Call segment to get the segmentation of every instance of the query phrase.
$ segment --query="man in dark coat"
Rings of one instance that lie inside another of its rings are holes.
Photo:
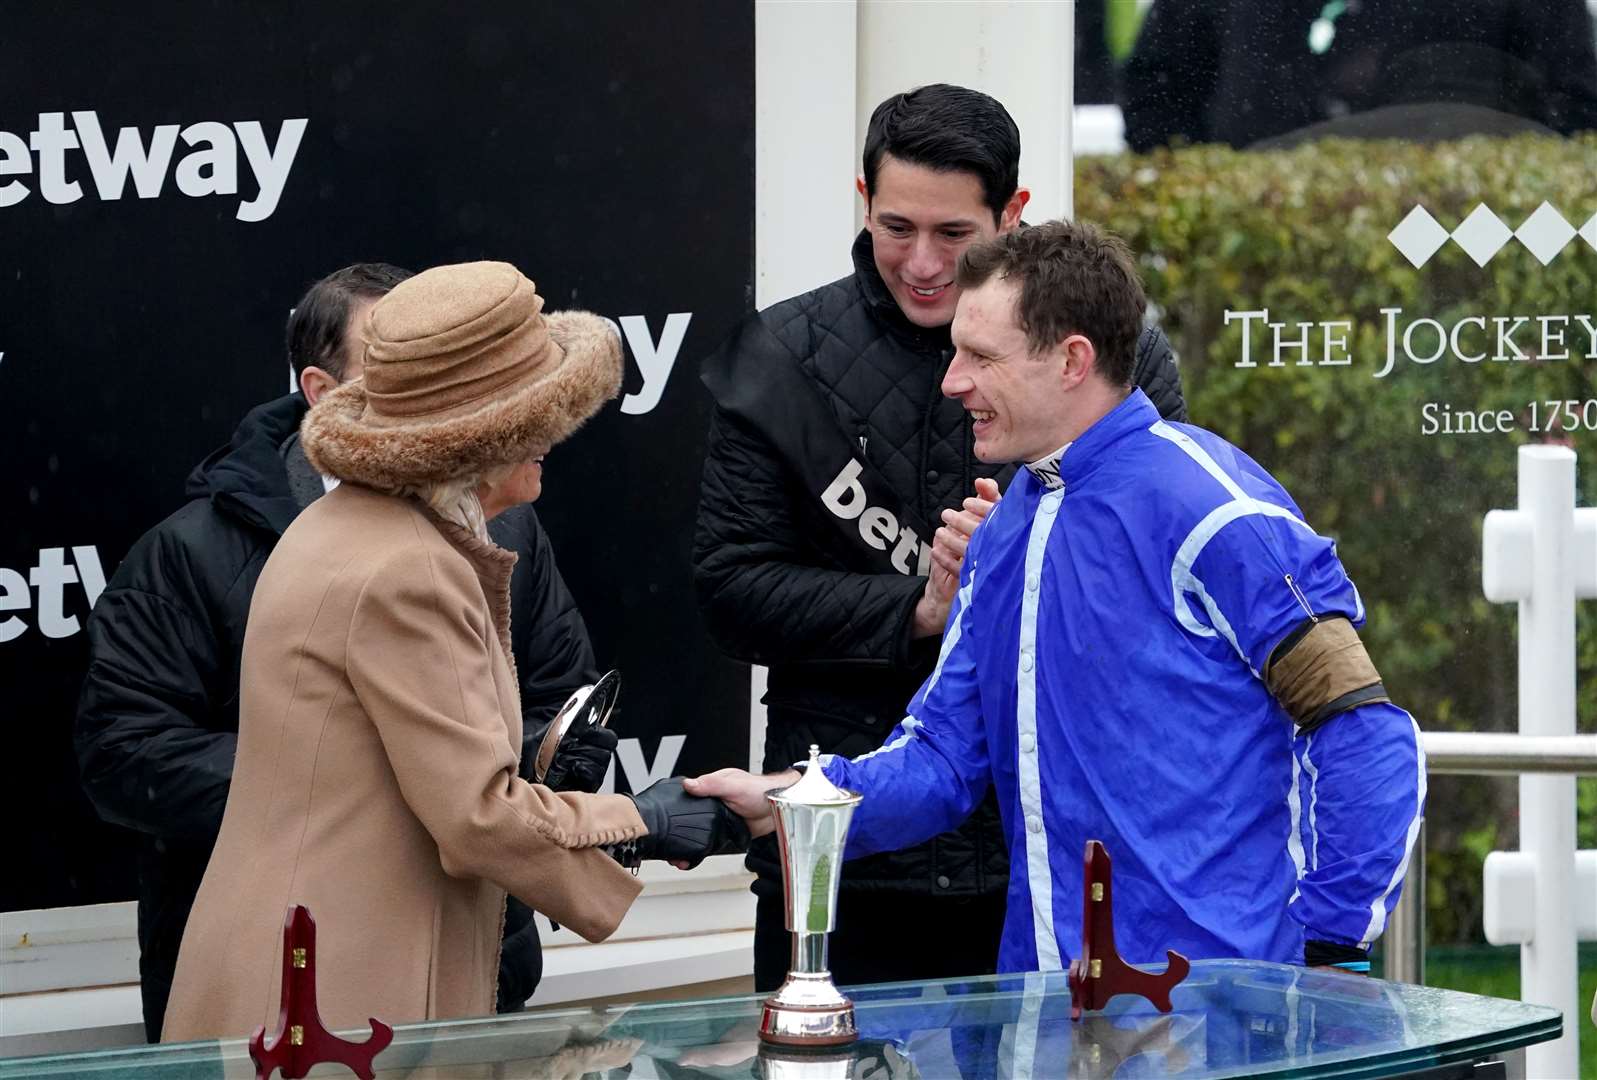
[[[959,404],[938,390],[954,350],[948,332],[958,294],[952,278],[960,254],[974,242],[1017,228],[1029,193],[1018,186],[1019,134],[1006,109],[984,93],[935,84],[888,99],[871,117],[859,187],[866,200],[866,227],[854,244],[854,274],[749,317],[704,367],[703,379],[715,398],[694,548],[696,588],[710,633],[722,649],[737,659],[769,666],[765,769],[785,769],[817,743],[823,752],[852,756],[878,748],[934,665],[951,597],[930,586],[931,530],[983,482],[1006,483],[1014,468],[982,464],[973,454],[971,422]],[[840,983],[964,976],[993,972],[1004,914],[1007,856],[996,808],[990,797],[962,827],[914,848],[851,862],[844,872],[829,963]],[[770,836],[751,846],[748,864],[756,873],[756,988],[774,990],[789,967],[790,941],[784,926],[780,872]],[[1178,376],[1164,336],[1150,329],[1138,345],[1137,381],[1168,417],[1185,419]]]
[[[244,417],[229,443],[206,458],[187,479],[188,503],[137,541],[102,593],[88,623],[90,662],[79,703],[75,734],[83,787],[103,819],[138,832],[140,973],[146,1036],[158,1041],[184,926],[217,835],[231,778],[238,723],[240,658],[251,597],[263,564],[290,521],[329,487],[299,449],[299,421],[322,393],[361,372],[360,325],[370,306],[410,273],[384,264],[355,264],[318,281],[295,308],[288,325],[289,356],[302,391],[260,405]],[[529,503],[501,514],[488,526],[495,543],[520,555],[511,583],[513,653],[520,682],[525,726],[523,769],[529,769],[546,725],[573,689],[598,677],[586,628],[560,575],[547,537]],[[541,977],[541,947],[530,909],[510,899],[498,986],[500,1012],[520,1009]],[[567,758],[577,775],[550,776],[551,786],[598,787],[616,736],[604,731],[593,746]]]

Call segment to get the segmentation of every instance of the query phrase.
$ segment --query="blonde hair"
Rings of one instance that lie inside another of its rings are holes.
[[[506,481],[521,463],[510,463],[494,466],[481,472],[434,483],[403,487],[398,494],[417,497],[442,518],[460,526],[481,539],[487,539],[486,520],[478,492],[479,488],[491,489]]]

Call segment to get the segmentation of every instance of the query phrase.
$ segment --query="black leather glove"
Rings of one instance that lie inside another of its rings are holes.
[[[557,791],[597,792],[603,781],[618,743],[618,736],[606,727],[583,727],[567,733],[561,740],[544,781],[546,786]]]
[[[658,781],[631,797],[649,833],[630,843],[637,858],[656,858],[695,866],[709,855],[740,852],[745,850],[749,841],[749,831],[742,819],[717,799],[689,795],[684,791],[681,776]]]

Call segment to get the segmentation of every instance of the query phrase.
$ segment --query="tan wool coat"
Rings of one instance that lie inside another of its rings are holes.
[[[240,724],[234,773],[221,829],[183,938],[163,1034],[164,1041],[247,1037],[258,1024],[274,1032],[278,1018],[284,913],[290,904],[305,904],[316,922],[318,995],[322,1019],[333,1029],[364,1026],[369,1016],[393,1023],[492,1014],[506,890],[593,942],[611,934],[641,888],[635,879],[596,846],[642,835],[645,828],[629,798],[612,795],[557,794],[517,778],[523,726],[509,640],[508,587],[515,556],[429,513],[421,504],[346,483],[308,507],[287,530],[263,569],[251,606],[242,659]]]

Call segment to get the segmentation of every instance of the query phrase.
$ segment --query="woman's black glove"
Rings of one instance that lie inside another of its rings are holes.
[[[546,786],[557,791],[597,792],[603,782],[618,743],[618,736],[607,728],[594,726],[585,726],[570,731],[561,739],[544,780]]]
[[[649,833],[629,843],[637,859],[654,858],[695,866],[707,856],[745,851],[749,840],[749,831],[742,819],[717,799],[693,796],[684,791],[681,776],[658,781],[631,797]]]

